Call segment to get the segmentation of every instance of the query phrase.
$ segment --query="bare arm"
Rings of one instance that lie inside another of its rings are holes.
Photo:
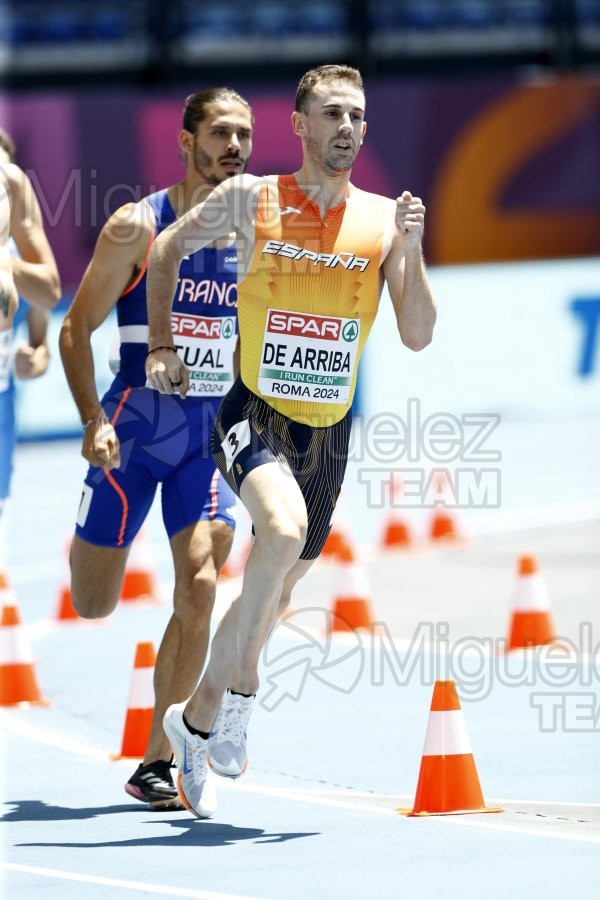
[[[4,332],[11,328],[18,305],[18,297],[13,278],[12,261],[8,243],[10,223],[11,197],[11,191],[4,167],[0,167],[0,332]]]
[[[175,389],[184,398],[189,387],[188,370],[176,353],[161,348],[172,348],[171,310],[181,260],[184,255],[191,254],[232,232],[249,238],[253,223],[251,212],[253,208],[253,191],[261,179],[245,175],[231,179],[215,188],[207,198],[162,232],[154,243],[150,256],[147,283],[148,320],[149,324],[149,354],[146,365],[146,374],[151,384],[163,393],[173,393]]]
[[[421,246],[424,224],[425,208],[420,199],[405,191],[396,202],[396,210],[391,245],[383,264],[383,273],[388,286],[401,339],[406,346],[415,351],[421,350],[431,342],[436,316],[436,308],[427,277]]]
[[[42,375],[47,371],[50,356],[47,344],[47,331],[49,319],[49,314],[47,310],[35,306],[27,310],[28,343],[21,343],[17,349],[14,362],[16,375],[23,379],[33,379]]]
[[[44,309],[52,309],[60,299],[61,293],[60,280],[54,256],[46,235],[39,203],[30,180],[23,171],[16,166],[6,166],[11,192],[11,209],[10,232],[19,252],[19,257],[13,257],[13,277],[19,294],[31,303]]]
[[[148,221],[145,204],[124,206],[107,221],[98,239],[94,253],[61,328],[59,343],[64,370],[83,424],[91,422],[85,429],[82,454],[93,465],[113,468],[120,463],[118,439],[112,428],[108,425],[101,406],[95,383],[91,336],[106,318],[125,289],[132,281],[143,262],[152,233],[152,223]]]

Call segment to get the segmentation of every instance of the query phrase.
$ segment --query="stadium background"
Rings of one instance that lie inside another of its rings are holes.
[[[257,118],[251,172],[260,173],[294,170],[299,162],[299,147],[288,124],[296,80],[307,66],[328,60],[360,64],[366,79],[368,136],[354,171],[357,184],[395,197],[406,187],[423,197],[428,207],[425,250],[440,308],[440,328],[450,327],[423,355],[399,354],[386,303],[366,354],[359,391],[359,407],[367,414],[392,407],[395,397],[417,391],[431,409],[464,410],[485,406],[506,415],[552,416],[599,413],[598,370],[600,187],[596,169],[600,151],[600,83],[596,68],[600,46],[600,0],[427,0],[306,2],[300,11],[295,3],[163,3],[142,0],[93,6],[88,0],[48,3],[6,0],[0,3],[1,66],[0,123],[16,138],[20,162],[35,182],[63,280],[64,298],[54,314],[51,331],[52,365],[44,382],[20,385],[20,439],[46,438],[79,433],[77,417],[62,374],[56,344],[60,322],[92,252],[96,236],[107,216],[118,206],[179,178],[182,172],[175,143],[185,94],[213,83],[230,83],[250,99]],[[106,361],[114,327],[111,319],[94,338],[100,389],[111,379]],[[379,378],[376,363],[383,356],[398,366],[391,377]]]

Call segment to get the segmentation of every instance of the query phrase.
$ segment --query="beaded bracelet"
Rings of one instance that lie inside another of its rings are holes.
[[[106,415],[104,413],[94,418],[87,421],[83,424],[83,430],[85,431],[89,425],[99,422],[108,422],[109,421]]]
[[[159,346],[148,350],[147,356],[159,350],[169,350],[175,352],[177,352],[175,347],[169,346]]]

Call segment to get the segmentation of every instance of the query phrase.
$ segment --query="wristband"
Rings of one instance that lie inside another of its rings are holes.
[[[108,423],[108,417],[103,413],[98,416],[83,423],[83,431],[85,431],[89,425],[99,422],[103,421]]]
[[[159,350],[169,350],[176,353],[177,351],[175,347],[169,346],[159,346],[148,350],[147,356]]]

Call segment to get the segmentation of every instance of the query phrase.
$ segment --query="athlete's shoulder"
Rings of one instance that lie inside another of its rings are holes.
[[[357,203],[370,206],[375,209],[380,209],[383,211],[395,210],[395,201],[383,195],[366,191],[351,184],[350,200]]]
[[[117,209],[109,218],[102,229],[105,237],[118,243],[129,242],[136,243],[140,241],[147,242],[155,231],[155,218],[153,210],[146,197],[138,202],[126,204]]]
[[[256,186],[263,183],[263,178],[247,173],[235,175],[223,182],[215,190],[223,190],[228,193],[245,193],[256,189]]]

